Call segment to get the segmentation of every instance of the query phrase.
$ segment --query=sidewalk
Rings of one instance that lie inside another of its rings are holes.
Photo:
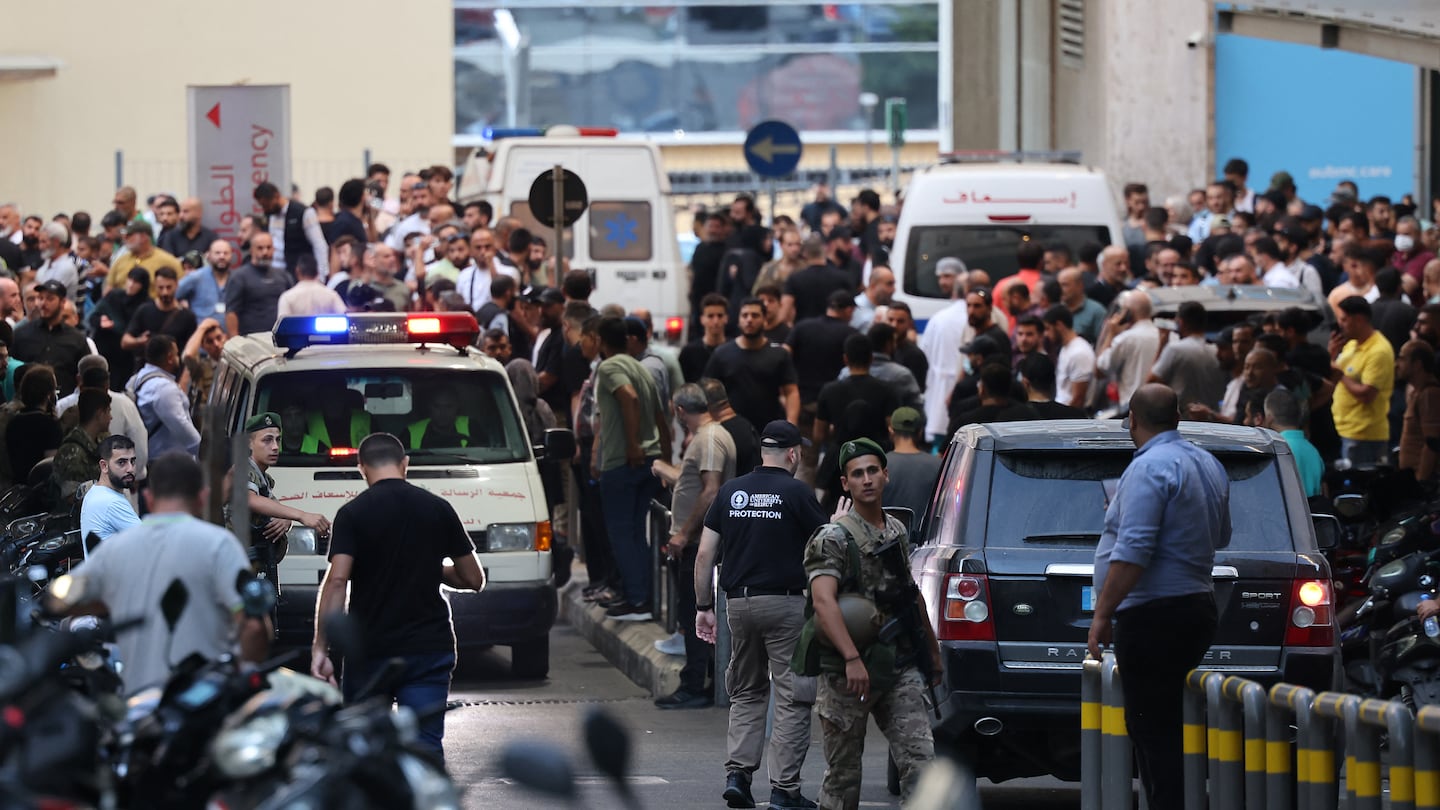
[[[605,618],[605,610],[582,599],[582,591],[588,584],[584,566],[576,561],[571,581],[559,591],[559,617],[569,624],[613,665],[638,686],[649,690],[656,697],[670,694],[678,689],[680,672],[685,658],[660,653],[653,644],[668,637],[659,624],[652,622],[621,622]]]

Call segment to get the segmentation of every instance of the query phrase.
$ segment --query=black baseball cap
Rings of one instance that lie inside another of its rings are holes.
[[[999,343],[989,335],[979,335],[959,349],[962,354],[978,354],[986,356],[1001,354],[1003,350]]]
[[[54,279],[38,284],[36,288],[39,292],[52,294],[64,299],[67,294],[67,289],[65,285]]]
[[[773,420],[766,425],[761,435],[761,446],[768,448],[788,448],[803,445],[808,446],[810,442],[805,440],[796,426],[785,420]]]

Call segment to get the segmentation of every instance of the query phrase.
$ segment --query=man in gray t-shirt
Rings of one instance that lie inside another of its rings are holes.
[[[277,323],[280,296],[295,284],[293,277],[283,268],[272,268],[270,263],[274,248],[270,235],[261,233],[251,239],[251,262],[232,271],[224,291],[226,332],[231,336],[271,331]]]
[[[1185,302],[1179,309],[1177,315],[1178,337],[1172,336],[1165,344],[1151,370],[1147,382],[1163,383],[1174,390],[1183,413],[1190,404],[1199,403],[1211,409],[1217,409],[1226,392],[1226,375],[1219,365],[1216,347],[1206,342],[1205,332],[1206,312],[1199,302]]]
[[[125,695],[166,684],[173,667],[194,653],[212,659],[234,650],[238,639],[242,658],[257,662],[263,660],[270,636],[269,620],[247,619],[241,613],[240,586],[253,575],[244,548],[231,532],[193,517],[204,506],[203,471],[195,460],[180,453],[169,453],[151,462],[146,497],[151,513],[139,524],[105,539],[71,575],[52,584],[48,600],[51,611],[81,614],[96,605],[103,605],[116,623],[142,618],[144,623],[117,634]],[[165,618],[167,603],[181,605],[173,629]]]
[[[900,407],[890,417],[890,432],[895,449],[887,454],[887,466],[889,481],[882,496],[882,506],[911,507],[917,520],[923,514],[929,503],[940,471],[941,458],[919,449],[918,443],[925,424],[919,411],[910,407]]]

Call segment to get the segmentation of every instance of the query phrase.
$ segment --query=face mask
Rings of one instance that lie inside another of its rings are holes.
[[[969,355],[965,354],[961,354],[962,365],[962,369],[966,377],[973,375],[974,371]]]
[[[1394,243],[1396,250],[1402,253],[1408,253],[1414,248],[1414,238],[1410,235],[1397,235],[1394,239]]]

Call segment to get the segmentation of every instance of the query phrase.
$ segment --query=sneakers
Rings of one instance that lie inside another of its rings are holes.
[[[622,602],[609,607],[606,611],[606,617],[618,621],[649,621],[653,618],[649,605],[635,605]]]
[[[751,790],[749,775],[739,771],[732,771],[727,774],[725,788],[721,796],[730,808],[755,808],[756,806]]]
[[[666,639],[655,641],[654,645],[657,651],[668,655],[681,656],[686,654],[684,638],[681,633],[677,632]]]
[[[817,803],[806,798],[797,790],[792,794],[778,788],[772,788],[768,806],[773,810],[779,808],[802,810],[814,810],[818,807]]]
[[[669,695],[655,700],[653,704],[662,709],[686,709],[705,708],[713,706],[713,699],[710,694],[699,694],[691,693],[682,688]]]

